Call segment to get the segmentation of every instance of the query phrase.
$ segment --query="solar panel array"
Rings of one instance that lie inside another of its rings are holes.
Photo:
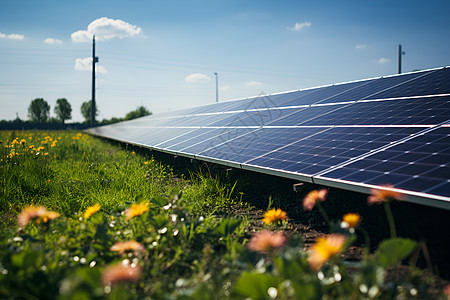
[[[406,195],[406,200],[427,205],[450,209],[450,67],[351,82],[212,104],[90,129],[88,133],[177,155],[314,183],[368,193],[373,188],[382,188],[387,183]]]

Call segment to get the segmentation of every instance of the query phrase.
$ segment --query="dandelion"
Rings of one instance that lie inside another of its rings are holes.
[[[38,223],[42,222],[47,223],[49,219],[50,220],[54,219],[60,216],[57,212],[47,211],[46,207],[40,206],[35,206],[31,205],[24,208],[18,217],[18,222],[19,226],[24,227],[30,222],[34,220]]]
[[[315,190],[311,191],[307,194],[303,200],[303,206],[304,210],[311,211],[319,201],[325,201],[325,198],[328,192],[325,188],[320,190]]]
[[[101,206],[98,203],[93,206],[88,207],[85,212],[84,214],[84,218],[88,219],[90,216],[99,211]]]
[[[134,217],[137,216],[141,215],[145,212],[149,210],[149,202],[147,201],[140,203],[139,204],[135,203],[130,206],[131,207],[127,209],[126,208],[125,213],[127,217],[126,219],[129,220]]]
[[[288,218],[287,214],[283,210],[274,208],[266,212],[262,221],[266,224],[269,224],[276,221],[280,221],[287,220]]]
[[[252,251],[261,252],[263,253],[283,247],[286,242],[286,238],[282,232],[274,232],[267,230],[262,231],[258,232],[252,237],[247,245],[248,249]]]
[[[138,281],[141,275],[141,269],[139,266],[133,267],[129,265],[121,264],[113,265],[106,268],[103,272],[102,277],[102,281],[104,286],[110,285],[114,285],[119,283],[128,282],[134,282]]]
[[[326,262],[332,257],[337,254],[341,252],[346,241],[346,237],[341,234],[332,234],[325,237],[319,237],[314,245],[309,249],[309,253],[308,262],[312,269],[317,270]]]
[[[143,245],[138,242],[131,240],[132,241],[119,242],[115,243],[110,249],[112,251],[117,252],[120,254],[122,254],[130,252],[134,252],[136,254],[140,254],[138,253],[144,252],[145,249]]]
[[[370,205],[375,204],[379,204],[385,202],[390,202],[396,200],[400,200],[404,199],[402,194],[392,190],[394,187],[391,185],[384,185],[380,187],[386,188],[388,189],[372,189],[371,192],[371,196],[369,196],[368,200],[368,204]]]
[[[144,162],[145,166],[146,165],[150,163],[147,161]]]
[[[343,222],[341,223],[341,227],[346,228],[355,228],[358,226],[361,219],[360,215],[356,213],[348,213],[343,216]]]
[[[27,141],[24,139],[23,138],[20,142],[21,145],[25,146]]]

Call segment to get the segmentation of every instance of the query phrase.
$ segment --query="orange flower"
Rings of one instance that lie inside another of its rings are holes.
[[[147,201],[140,203],[139,204],[135,203],[130,206],[130,208],[126,209],[125,213],[127,217],[126,219],[128,220],[136,216],[142,215],[145,212],[149,210],[149,202]]]
[[[273,232],[268,230],[264,230],[254,234],[254,235],[250,240],[247,246],[251,251],[255,251],[264,253],[274,249],[282,248],[286,242],[286,238],[282,232]]]
[[[88,207],[85,212],[84,214],[84,218],[88,219],[89,217],[95,213],[100,210],[100,203],[99,205],[98,203],[93,206]]]
[[[287,220],[288,218],[287,213],[280,209],[271,209],[264,214],[264,217],[262,221],[266,224],[269,224],[273,222],[278,221]]]
[[[325,237],[319,237],[314,245],[309,249],[309,253],[308,262],[312,269],[317,270],[326,262],[333,256],[341,252],[342,248],[346,241],[346,237],[341,234],[332,234]]]
[[[345,223],[343,227],[348,228],[353,228],[357,227],[359,223],[361,218],[359,214],[355,213],[348,213],[343,216],[343,223]]]
[[[116,265],[113,265],[105,268],[102,275],[102,281],[104,286],[110,285],[114,285],[123,282],[134,282],[138,281],[141,275],[141,269],[139,266],[133,267],[129,265],[120,264]]]
[[[115,243],[110,249],[112,251],[118,252],[119,254],[123,254],[127,252],[134,252],[137,254],[144,251],[145,249],[143,245],[138,242],[134,241],[130,240],[132,241],[119,242]]]
[[[384,202],[388,202],[396,200],[400,200],[404,199],[402,194],[392,190],[395,188],[391,185],[382,185],[381,187],[386,189],[372,189],[371,192],[371,196],[369,196],[368,200],[368,204],[370,205],[375,204],[379,204]]]
[[[303,200],[303,206],[304,210],[311,211],[314,207],[318,201],[324,201],[326,196],[328,192],[325,188],[320,190],[313,190],[308,193]]]
[[[54,219],[60,216],[57,212],[47,211],[46,207],[40,206],[35,206],[31,205],[24,208],[18,217],[18,222],[19,226],[24,227],[31,221],[36,220],[38,223],[42,221],[42,222],[47,223],[49,219],[50,220]]]

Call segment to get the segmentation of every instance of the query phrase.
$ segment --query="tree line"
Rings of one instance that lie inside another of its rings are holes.
[[[30,122],[38,124],[44,124],[48,123],[59,122],[64,125],[66,121],[72,119],[72,106],[66,98],[61,98],[57,99],[54,109],[54,113],[56,114],[56,119],[50,117],[50,105],[42,98],[37,98],[32,100],[28,108],[28,115]],[[113,117],[110,119],[104,119],[97,123],[101,125],[109,124],[133,119],[153,114],[148,109],[143,106],[139,106],[134,110],[127,113],[124,118]],[[80,108],[82,116],[85,120],[85,123],[89,124],[91,119],[91,112],[92,102],[91,100],[83,102]],[[98,109],[96,108],[95,116],[98,116]],[[12,122],[22,121],[19,118]]]

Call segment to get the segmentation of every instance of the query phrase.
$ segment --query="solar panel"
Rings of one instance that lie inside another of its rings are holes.
[[[331,85],[270,95],[264,95],[181,110],[101,127],[92,128],[87,131],[92,134],[173,154],[322,185],[342,188],[367,193],[374,188],[382,188],[386,184],[393,184],[396,190],[406,195],[407,201],[443,208],[450,210],[450,67],[435,69]]]

